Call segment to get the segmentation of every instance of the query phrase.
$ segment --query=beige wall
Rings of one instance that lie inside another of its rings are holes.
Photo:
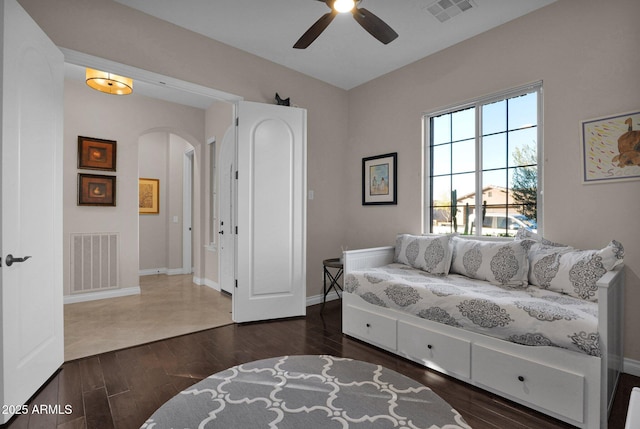
[[[322,259],[339,256],[347,226],[344,220],[344,182],[342,174],[345,167],[344,158],[347,142],[347,92],[299,73],[134,10],[110,0],[20,0],[18,1],[58,46],[70,49],[241,96],[250,101],[272,103],[276,91],[307,111],[308,129],[308,187],[315,192],[315,198],[308,205],[307,295],[319,295],[322,287]],[[195,201],[194,216],[199,219],[205,215],[203,182],[194,183],[196,193],[202,197]],[[204,153],[201,147],[197,145],[194,176],[206,179]],[[205,263],[213,256],[200,251],[200,258],[194,261],[196,277],[204,277]],[[194,247],[202,249],[206,241],[205,231],[199,229],[197,222],[194,226]],[[137,284],[137,267],[122,274],[128,286]],[[137,241],[130,251],[137,263]],[[108,223],[122,221],[105,217],[101,222]],[[65,200],[65,211],[72,202]]]
[[[350,248],[391,244],[397,232],[421,232],[421,167],[422,153],[421,118],[423,113],[481,96],[542,79],[544,95],[544,235],[550,239],[583,248],[602,248],[613,238],[620,240],[626,248],[625,356],[640,361],[640,338],[634,330],[640,325],[640,313],[635,309],[640,303],[640,229],[637,222],[640,209],[640,181],[583,185],[579,125],[582,120],[640,109],[640,56],[638,50],[640,39],[640,3],[636,0],[560,0],[558,2],[349,91],[349,145],[347,163],[346,193],[348,236]],[[360,163],[362,157],[398,151],[398,206],[364,207],[360,205]]]
[[[83,82],[65,81],[64,102],[64,226],[64,249],[63,253],[65,294],[69,294],[69,233],[120,232],[120,272],[121,288],[138,287],[139,260],[138,219],[138,144],[140,136],[151,131],[172,132],[185,138],[195,145],[204,141],[204,110],[197,109],[157,100],[134,94],[125,98],[102,94],[87,87]],[[79,135],[117,141],[117,172],[103,172],[116,175],[117,203],[116,207],[77,206],[77,139]]]

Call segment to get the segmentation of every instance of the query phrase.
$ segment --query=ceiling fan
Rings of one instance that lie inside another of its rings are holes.
[[[305,49],[322,33],[339,13],[344,13],[351,12],[355,20],[369,33],[383,44],[387,44],[397,38],[398,34],[387,24],[371,12],[364,8],[359,8],[355,6],[363,0],[318,0],[327,4],[331,11],[325,14],[316,21],[300,38],[293,47],[297,49]]]

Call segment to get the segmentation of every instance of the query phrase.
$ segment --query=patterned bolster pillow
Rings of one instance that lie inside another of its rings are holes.
[[[453,254],[451,266],[451,272],[463,275],[470,278],[488,281],[494,285],[527,286],[527,281],[529,262],[527,256],[527,252],[530,245],[523,241],[503,242],[483,241],[453,237]]]
[[[395,255],[394,262],[398,262],[429,273],[437,275],[445,275],[449,273],[452,253],[451,242],[452,235],[421,235],[399,234],[396,239]]]

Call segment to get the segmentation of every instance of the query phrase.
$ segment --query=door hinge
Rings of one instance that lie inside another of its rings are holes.
[[[238,126],[239,126],[239,117],[236,117],[236,121],[235,125]]]
[[[238,233],[238,228],[239,227],[235,226],[235,232],[236,236]]]
[[[238,173],[238,172],[236,169],[235,175],[235,179],[238,180],[238,176],[239,178]]]
[[[235,283],[235,288],[238,288],[238,281],[236,278]]]

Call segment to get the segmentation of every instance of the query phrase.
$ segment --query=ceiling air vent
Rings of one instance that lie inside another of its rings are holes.
[[[472,0],[438,0],[426,7],[427,11],[433,15],[437,19],[441,22],[445,22],[451,18],[474,7],[477,7]]]

